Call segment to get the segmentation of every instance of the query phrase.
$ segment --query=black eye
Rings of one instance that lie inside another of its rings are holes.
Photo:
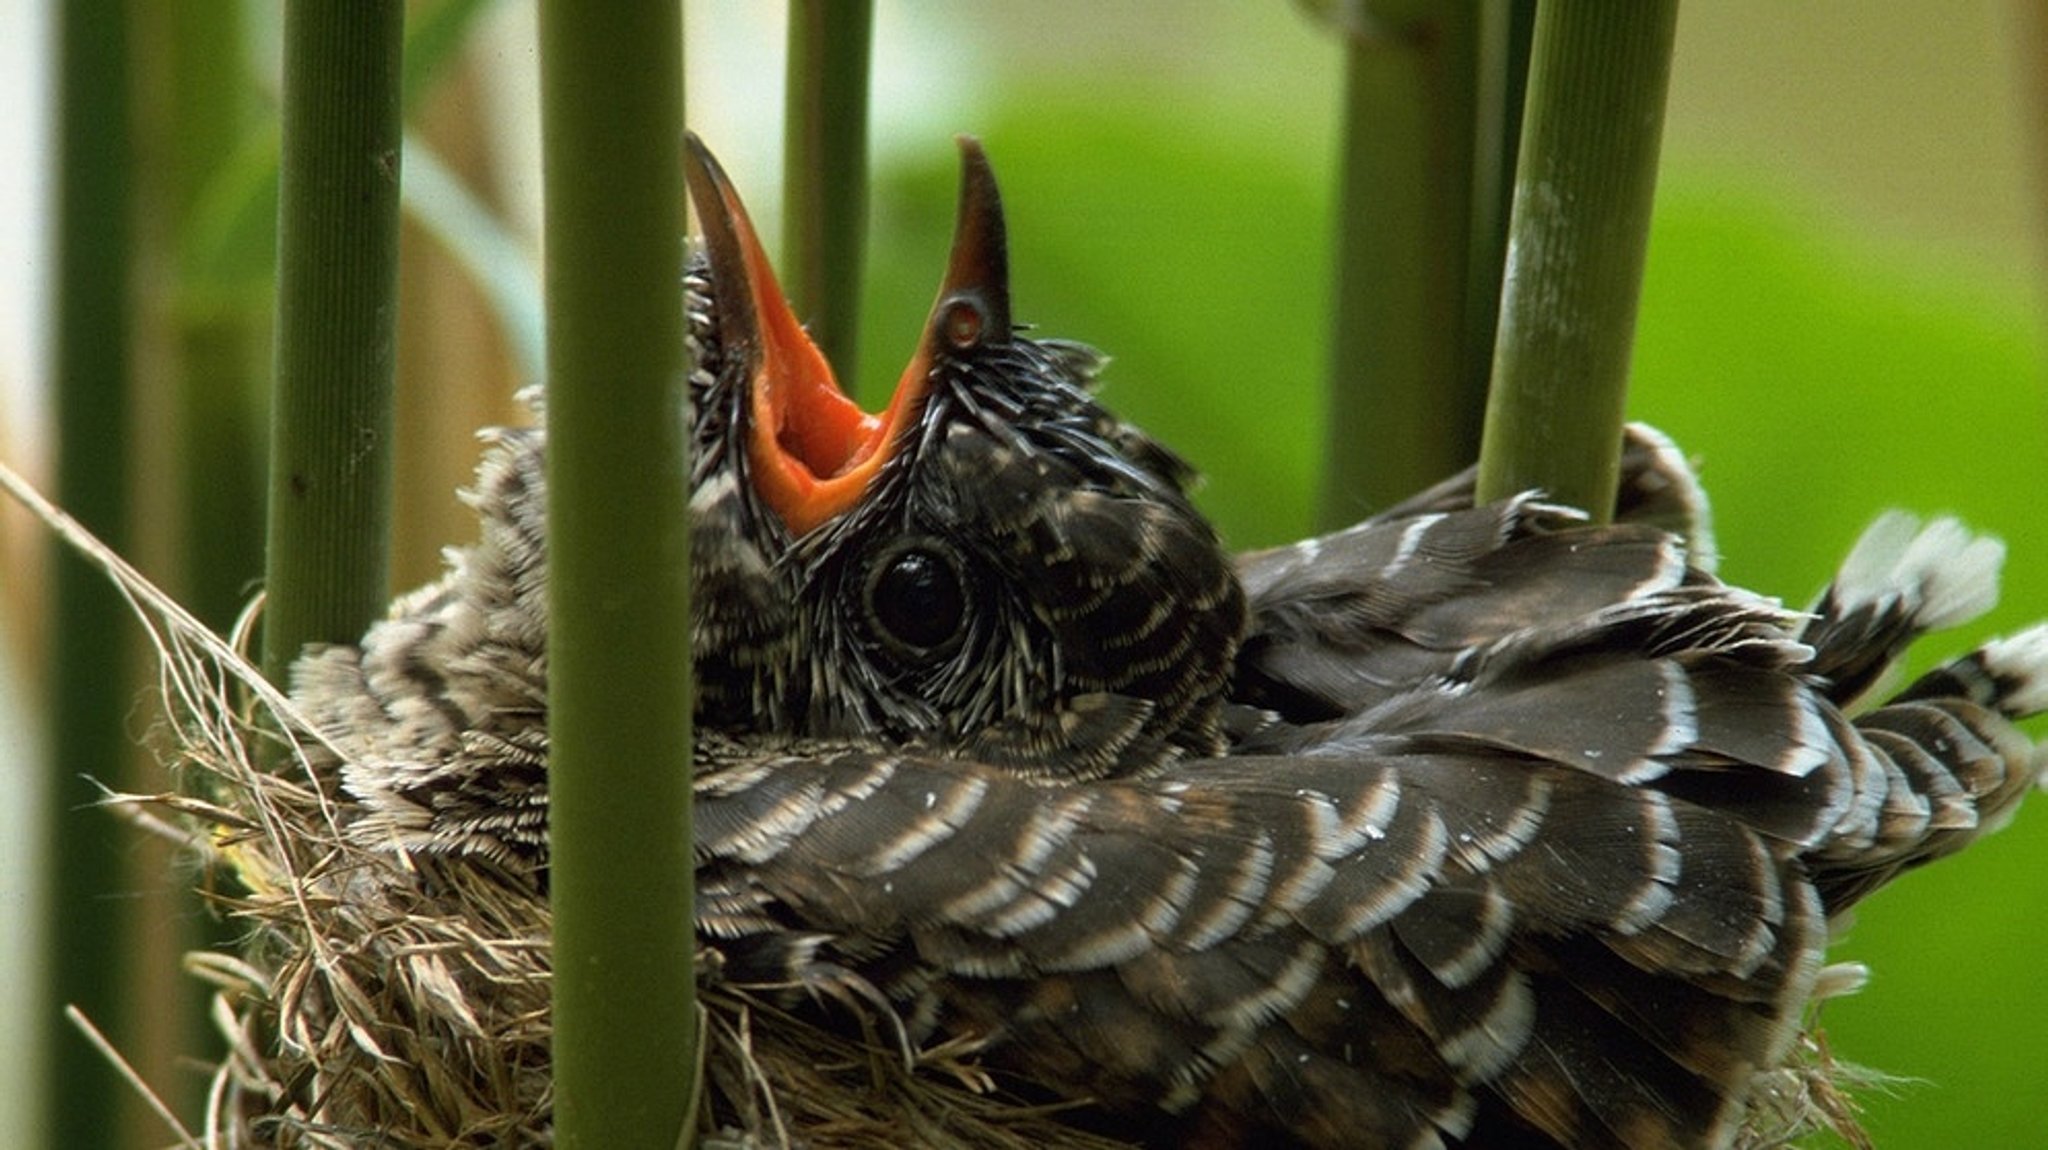
[[[887,637],[918,654],[944,647],[958,637],[966,619],[967,599],[959,568],[952,556],[936,549],[909,548],[890,555],[872,569],[865,592],[870,615]]]

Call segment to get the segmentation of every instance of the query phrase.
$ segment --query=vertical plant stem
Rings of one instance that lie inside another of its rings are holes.
[[[1467,248],[1472,236],[1476,63],[1480,7],[1446,0],[1385,0],[1367,5],[1371,23],[1348,30],[1346,117],[1338,232],[1337,302],[1329,385],[1330,405],[1320,522],[1332,528],[1393,502],[1466,465],[1477,449],[1479,399],[1462,388],[1460,332],[1468,274]]]
[[[1460,338],[1459,394],[1471,411],[1471,456],[1476,457],[1485,401],[1492,369],[1515,174],[1519,149],[1536,0],[1484,0],[1478,13],[1473,184],[1464,312]]]
[[[232,624],[263,567],[263,436],[259,348],[268,324],[263,282],[201,266],[192,242],[211,182],[230,163],[250,127],[254,110],[247,71],[230,65],[244,53],[242,10],[229,3],[183,3],[167,6],[160,17],[169,84],[162,122],[169,148],[165,194],[178,255],[173,313],[178,433],[181,599],[204,622],[223,632]]]
[[[285,9],[278,257],[276,380],[272,411],[263,664],[266,675],[280,683],[307,642],[355,642],[388,600],[391,457],[400,140],[400,74],[404,6],[399,0],[289,0]]]
[[[695,1056],[693,949],[687,498],[683,409],[686,374],[681,286],[681,34],[679,5],[665,0],[595,6],[569,0],[543,0],[540,15],[548,334],[549,669],[551,896],[553,906],[555,1131],[564,1150],[672,1150],[687,1113]]]
[[[44,1033],[42,1140],[51,1147],[117,1146],[119,1080],[62,1016],[64,1005],[77,1004],[115,1038],[123,1039],[124,901],[115,896],[123,873],[117,828],[95,805],[100,795],[92,780],[115,782],[129,750],[125,719],[132,705],[124,648],[124,611],[115,590],[86,563],[62,548],[56,556],[49,642],[53,773],[46,790],[45,829],[48,857],[46,993],[35,1002]],[[80,0],[55,9],[58,67],[55,402],[58,425],[58,501],[116,550],[128,547],[125,447],[129,442],[130,90],[127,5],[121,0]]]
[[[850,388],[857,375],[857,344],[868,198],[867,135],[869,71],[873,9],[872,0],[796,0],[791,4],[786,82],[784,245],[789,294],[796,312],[844,385]]]
[[[1501,314],[1479,475],[1479,498],[1494,499],[1536,487],[1603,520],[1611,515],[1617,476],[1629,361],[1646,247],[1676,19],[1676,0],[1569,0],[1541,5],[1537,14]]]

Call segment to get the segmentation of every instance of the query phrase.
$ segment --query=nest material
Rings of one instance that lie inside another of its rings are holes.
[[[186,743],[187,762],[207,772],[210,800],[156,796],[204,829],[213,871],[236,890],[214,896],[231,918],[248,926],[239,954],[195,953],[188,965],[215,986],[229,1052],[217,1075],[211,1137],[224,1146],[299,1147],[551,1146],[549,914],[545,896],[526,875],[477,862],[405,857],[366,850],[339,833],[330,790],[307,771],[257,772],[240,754],[224,760]],[[1057,1108],[1027,1105],[993,1091],[966,1051],[945,1048],[905,1054],[878,1019],[865,1040],[845,1036],[822,1023],[847,1011],[836,1006],[814,1018],[716,978],[716,955],[699,954],[704,1061],[698,1115],[703,1145],[721,1147],[1107,1148],[1124,1145],[1060,1123]]]

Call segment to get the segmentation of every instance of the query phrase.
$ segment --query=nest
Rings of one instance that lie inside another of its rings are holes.
[[[365,850],[340,834],[325,771],[304,770],[319,754],[293,754],[286,770],[255,771],[247,755],[220,756],[218,737],[185,742],[186,768],[202,770],[209,798],[150,796],[204,832],[211,872],[223,879],[213,897],[232,920],[248,927],[236,954],[194,953],[187,965],[214,986],[228,1053],[216,1076],[210,1136],[224,1146],[302,1147],[551,1146],[549,923],[547,898],[526,875],[469,860],[414,859]],[[905,1051],[875,1019],[860,1039],[826,1027],[848,1009],[788,1010],[769,995],[719,981],[717,955],[699,954],[703,1062],[697,1124],[704,1145],[738,1147],[1108,1147],[1120,1145],[1061,1124],[1054,1108],[1024,1105],[995,1092],[964,1050]],[[251,725],[238,716],[245,746]]]
[[[208,1144],[235,1147],[544,1147],[552,1145],[550,1061],[550,924],[546,898],[526,876],[475,862],[408,858],[364,850],[338,833],[330,796],[313,775],[252,770],[245,755],[222,761],[188,742],[185,763],[206,773],[211,800],[152,796],[204,832],[210,870],[237,889],[212,895],[230,919],[247,926],[238,953],[195,952],[187,966],[216,989],[216,1016],[229,1050],[216,1075]],[[964,1050],[904,1051],[873,1017],[863,1038],[851,1038],[758,993],[718,981],[716,954],[699,953],[699,1003],[705,1048],[697,1119],[702,1145],[720,1150],[763,1147],[1106,1148],[1124,1145],[1062,1124],[1057,1109],[1026,1105],[995,1091]],[[1844,1083],[1869,1084],[1866,1073],[1836,1062],[1816,1032],[1805,1036],[1786,1065],[1758,1077],[1739,1150],[1785,1146],[1818,1129],[1830,1129],[1852,1146],[1867,1147]]]
[[[333,783],[339,753],[310,734],[290,701],[241,656],[248,619],[226,640],[212,632],[2,467],[3,485],[114,580],[156,645],[174,765],[186,776],[181,793],[112,797],[145,825],[184,841],[200,856],[207,894],[242,934],[235,952],[194,952],[186,967],[215,990],[214,1015],[228,1049],[215,1072],[202,1135],[179,1132],[191,1147],[551,1147],[550,915],[545,894],[529,875],[476,860],[414,858],[362,848],[342,832],[345,799]],[[908,1050],[877,1012],[843,1004],[820,1010],[788,1009],[779,997],[720,981],[714,952],[698,961],[702,1057],[694,1122],[702,1146],[725,1150],[783,1147],[1106,1150],[1125,1145],[1061,1122],[1063,1108],[1031,1104],[996,1090],[964,1045]],[[1846,1087],[1885,1085],[1882,1078],[1835,1061],[1813,1027],[1782,1066],[1758,1075],[1738,1148],[1765,1150],[1826,1130],[1855,1147],[1868,1147]],[[1821,997],[1855,989],[1858,972],[1843,966],[1823,973]]]

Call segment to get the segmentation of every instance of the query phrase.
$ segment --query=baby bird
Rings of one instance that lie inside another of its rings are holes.
[[[1980,614],[1994,599],[2001,548],[1945,520],[1880,519],[1811,612],[1800,613],[1716,579],[1696,482],[1667,440],[1632,428],[1617,522],[1599,526],[1535,493],[1475,506],[1467,474],[1343,532],[1234,557],[1186,496],[1190,467],[1093,398],[1097,352],[1028,334],[1012,319],[1002,205],[985,155],[969,140],[950,264],[918,347],[885,411],[871,416],[844,397],[783,298],[737,194],[694,139],[687,174],[705,238],[686,275],[690,309],[697,930],[732,979],[780,986],[854,977],[884,996],[912,1042],[964,1041],[1027,1095],[1091,1102],[1088,1121],[1152,1145],[1719,1147],[1733,1139],[1754,1076],[1785,1060],[1822,966],[1829,920],[1902,871],[1953,852],[2006,819],[2042,772],[2043,757],[2009,720],[2048,708],[2048,630],[2036,628],[1965,654],[1867,709],[1855,705],[1917,635]],[[544,430],[493,431],[472,502],[483,530],[438,583],[401,598],[358,646],[311,651],[296,670],[296,699],[338,750],[353,834],[369,846],[545,868],[547,780]]]

